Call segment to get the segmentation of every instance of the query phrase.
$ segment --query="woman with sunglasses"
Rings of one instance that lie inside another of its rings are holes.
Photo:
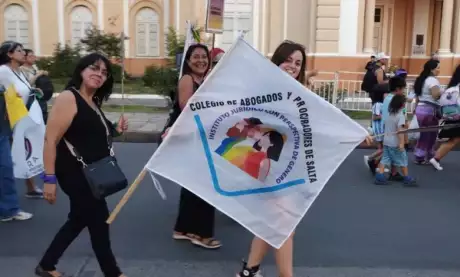
[[[0,86],[2,87],[0,95],[0,111],[1,115],[0,122],[0,222],[6,222],[16,220],[22,221],[32,218],[32,214],[22,211],[19,206],[18,194],[16,190],[10,141],[11,141],[12,134],[8,118],[5,101],[3,94],[7,88],[13,85],[21,98],[27,103],[31,89],[27,85],[27,81],[19,69],[20,65],[24,62],[25,56],[22,45],[12,41],[8,41],[1,44],[0,49]],[[38,196],[43,195],[41,191],[35,188],[31,180],[27,180],[28,190],[27,196]]]
[[[13,85],[16,91],[23,100],[25,105],[27,105],[31,103],[32,98],[28,97],[32,94],[33,90],[24,74],[20,68],[25,62],[25,52],[23,46],[17,42],[7,41],[0,46],[0,85],[3,85],[6,89],[12,85]],[[34,185],[34,180],[31,178],[26,180],[27,191],[24,197],[31,198],[43,198],[43,191]]]

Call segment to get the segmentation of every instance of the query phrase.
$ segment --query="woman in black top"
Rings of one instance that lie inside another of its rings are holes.
[[[215,249],[221,247],[221,243],[213,238],[214,232],[214,218],[215,208],[188,190],[181,188],[179,211],[173,234],[173,238],[177,240],[187,240],[196,245],[209,249]],[[202,83],[210,67],[210,55],[206,46],[201,44],[194,44],[188,48],[182,68],[183,75],[179,81],[178,88],[178,95],[177,100],[174,105],[172,113],[166,127],[171,127],[185,106],[190,98]],[[168,128],[163,136],[167,134]]]
[[[46,133],[44,152],[45,174],[44,196],[47,201],[52,204],[56,201],[56,181],[59,181],[59,185],[70,201],[70,212],[67,220],[55,237],[36,269],[36,275],[44,277],[51,277],[62,276],[54,267],[67,248],[78,236],[84,228],[88,228],[91,239],[91,244],[103,273],[107,277],[117,277],[124,276],[118,267],[112,251],[109,236],[109,225],[105,223],[109,213],[106,201],[96,199],[92,194],[89,186],[83,174],[81,163],[72,155],[63,139],[65,139],[74,147],[88,165],[109,155],[106,129],[101,118],[96,111],[99,110],[107,125],[112,136],[127,130],[127,123],[123,116],[119,120],[117,128],[107,120],[100,109],[103,101],[107,100],[112,92],[113,80],[110,62],[102,55],[94,53],[82,58],[78,64],[71,79],[66,88],[55,101],[49,117]]]

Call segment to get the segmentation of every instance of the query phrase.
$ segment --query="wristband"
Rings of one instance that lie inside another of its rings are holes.
[[[45,183],[51,184],[55,184],[57,183],[57,179],[55,175],[48,174],[42,173],[40,177],[41,177],[41,178],[44,182]]]

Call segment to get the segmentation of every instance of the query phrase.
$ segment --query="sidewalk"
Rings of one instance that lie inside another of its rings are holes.
[[[126,132],[124,136],[116,138],[115,141],[120,142],[143,143],[158,143],[160,137],[160,133],[163,129],[165,125],[168,118],[168,113],[163,113],[160,112],[156,113],[124,113],[129,122],[129,127],[128,132]],[[120,113],[114,112],[107,112],[106,115],[108,119],[114,122],[118,120]],[[367,128],[369,121],[367,120],[358,120],[356,121],[365,128]],[[365,142],[358,148],[372,148],[372,146],[367,146]]]

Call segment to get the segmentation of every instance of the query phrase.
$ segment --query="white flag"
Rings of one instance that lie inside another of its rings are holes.
[[[185,60],[185,57],[188,49],[192,44],[196,44],[197,42],[194,37],[193,34],[193,26],[190,21],[187,21],[186,24],[187,24],[186,31],[185,39],[184,48],[182,56],[182,62],[181,60],[179,79],[182,75],[182,66]]]
[[[25,117],[18,121],[13,130],[12,158],[14,166],[14,177],[21,179],[27,179],[36,176],[44,171],[43,154],[45,131],[46,128],[43,120],[42,111],[36,99],[32,104],[29,110],[28,116]]]
[[[366,130],[335,107],[306,88],[259,53],[240,37],[218,65],[190,100],[164,141],[146,165],[146,169],[173,181],[186,188],[238,222],[253,233],[278,249],[289,236],[303,217],[330,178],[344,160],[367,136]]]

